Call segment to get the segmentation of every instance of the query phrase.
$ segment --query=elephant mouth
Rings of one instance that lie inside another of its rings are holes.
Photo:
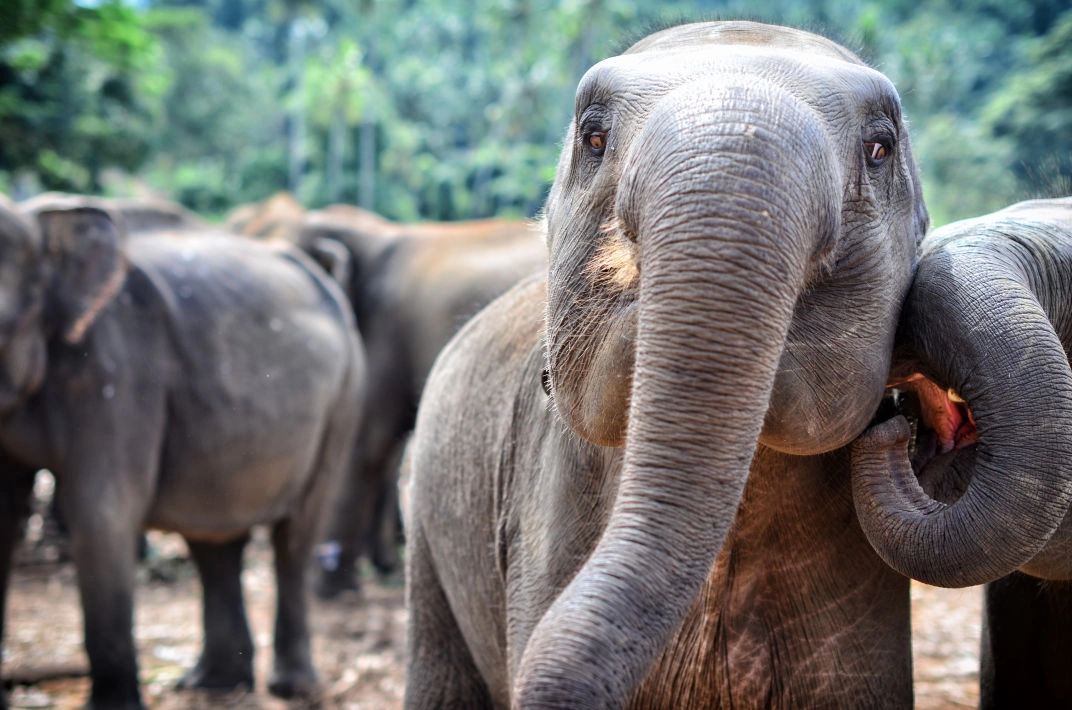
[[[908,421],[911,433],[907,449],[907,454],[913,470],[923,487],[933,493],[938,481],[947,480],[951,468],[962,469],[962,454],[974,454],[978,433],[975,418],[968,404],[951,388],[943,388],[923,374],[914,373],[888,384],[885,398],[873,425],[901,414]]]

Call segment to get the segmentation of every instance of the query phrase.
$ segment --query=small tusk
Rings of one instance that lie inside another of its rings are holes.
[[[966,401],[951,387],[947,389],[947,395],[950,401],[957,403],[966,403]]]

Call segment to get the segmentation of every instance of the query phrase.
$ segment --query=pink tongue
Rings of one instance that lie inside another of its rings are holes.
[[[917,373],[904,380],[901,384],[916,392],[920,400],[924,425],[933,430],[938,437],[941,447],[941,454],[970,445],[978,439],[974,420],[968,408],[951,400],[946,391],[937,386],[934,382]]]

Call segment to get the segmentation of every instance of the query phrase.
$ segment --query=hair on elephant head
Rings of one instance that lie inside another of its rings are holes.
[[[1072,523],[1068,515],[1072,497],[1072,374],[1068,359],[1072,341],[1072,198],[1023,202],[990,215],[948,225],[927,236],[918,274],[905,306],[892,379],[916,414],[915,437],[905,418],[894,418],[858,444],[857,506],[867,534],[882,556],[903,573],[934,585],[965,586],[989,582],[1017,570],[1050,579],[1072,579]]]
[[[746,592],[736,585],[781,581],[756,547],[781,555],[765,516],[800,489],[823,498],[801,521],[771,523],[786,531],[830,525],[848,533],[839,574],[864,575],[873,589],[891,580],[853,523],[847,473],[828,476],[822,454],[841,449],[864,429],[883,396],[900,305],[911,279],[927,216],[897,94],[889,80],[834,42],[797,30],[742,22],[688,24],[657,33],[590,69],[581,81],[545,213],[550,265],[547,281],[518,288],[483,312],[442,354],[425,392],[412,445],[410,603],[409,706],[474,699],[479,686],[496,707],[659,706],[668,696],[712,704],[755,701],[754,693],[780,693],[798,705],[833,692],[864,703],[876,692],[911,697],[911,673],[829,655],[866,679],[834,689],[824,686],[804,636],[827,639],[835,630],[812,628],[785,608],[770,610],[785,626],[727,641],[751,623],[728,614],[734,594],[762,607],[778,595]],[[907,660],[907,584],[890,615],[900,625],[862,643]],[[738,643],[795,647],[757,673],[732,649]],[[486,548],[498,550],[496,570],[481,578],[482,562],[460,548]],[[733,576],[715,562],[726,545],[740,551]],[[454,676],[433,659],[458,652]],[[813,547],[821,577],[836,562]],[[498,639],[478,631],[502,629]]]

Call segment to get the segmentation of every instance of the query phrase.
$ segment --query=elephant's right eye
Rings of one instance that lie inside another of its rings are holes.
[[[582,115],[578,119],[578,134],[581,146],[591,155],[598,157],[603,155],[608,148],[613,149],[610,145],[610,123],[607,108],[600,104],[592,104],[586,108]]]
[[[585,142],[590,152],[594,155],[602,155],[605,150],[608,136],[606,131],[593,131],[585,135]]]

